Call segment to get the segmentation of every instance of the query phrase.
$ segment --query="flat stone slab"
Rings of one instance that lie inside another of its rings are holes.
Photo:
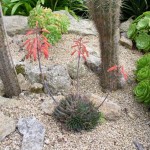
[[[17,126],[20,133],[23,134],[23,138],[21,150],[42,150],[43,148],[45,132],[45,129],[43,125],[34,117],[30,117],[26,118],[23,118],[19,119]]]
[[[5,116],[1,111],[0,113],[0,141],[1,141],[7,136],[13,132],[15,131],[16,127],[16,125],[15,120],[7,116]]]

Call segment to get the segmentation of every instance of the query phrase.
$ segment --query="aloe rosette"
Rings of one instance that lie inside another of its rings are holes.
[[[140,81],[147,79],[149,79],[150,81],[150,67],[148,66],[143,67],[145,68],[140,69],[137,73],[137,80]]]
[[[145,80],[140,82],[139,83],[134,89],[134,93],[136,97],[136,99],[138,102],[142,102],[148,105],[150,104],[150,81],[149,80]]]

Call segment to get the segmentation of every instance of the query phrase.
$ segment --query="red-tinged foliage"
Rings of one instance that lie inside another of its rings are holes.
[[[87,43],[87,41],[83,41],[83,38],[79,38],[79,39],[74,41],[74,45],[70,48],[73,48],[75,50],[70,54],[73,55],[77,52],[79,58],[80,57],[82,56],[83,59],[86,60],[86,57],[90,56],[89,55],[85,45],[83,44],[86,43]]]
[[[109,68],[107,71],[108,72],[114,71],[118,70],[120,74],[121,73],[126,81],[128,79],[128,75],[127,74],[124,70],[124,67],[122,66],[118,67],[120,66],[115,65],[114,66]]]
[[[26,58],[28,59],[29,57],[31,58],[32,56],[35,62],[37,60],[38,52],[43,53],[46,59],[48,59],[49,54],[48,49],[51,46],[49,42],[48,44],[48,40],[43,34],[42,36],[42,32],[46,32],[48,33],[50,32],[45,29],[38,28],[38,21],[36,24],[36,28],[31,30],[27,32],[26,36],[31,34],[35,34],[35,37],[30,39],[28,39],[24,42],[23,46],[26,48],[27,52]]]

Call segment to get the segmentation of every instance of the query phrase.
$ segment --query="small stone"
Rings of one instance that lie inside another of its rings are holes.
[[[120,41],[121,45],[122,45],[129,49],[132,49],[133,45],[132,40],[129,39],[123,36],[121,36]]]
[[[50,144],[50,140],[49,139],[45,139],[45,144],[48,145]]]
[[[2,81],[0,77],[0,96],[3,96],[4,94],[4,86]]]
[[[0,114],[0,141],[1,141],[7,136],[11,133],[15,131],[16,125],[15,120],[7,116],[5,116],[1,111]]]
[[[104,115],[105,119],[112,121],[114,121],[118,120],[121,116],[121,107],[117,104],[109,100],[110,101],[106,100],[99,109]],[[100,106],[100,105],[103,101],[105,98],[103,97],[101,97],[95,94],[91,94],[87,96],[89,97],[89,98],[97,107]]]
[[[20,73],[16,76],[18,77],[19,84],[21,88],[21,90],[26,91],[30,90],[30,87],[31,85],[28,80],[26,80],[24,76]]]
[[[134,119],[135,117],[132,113],[128,113],[129,118]]]
[[[51,97],[50,99],[46,100],[41,104],[41,108],[42,110],[45,114],[52,115],[53,112],[56,106],[56,104],[52,99]],[[61,102],[59,101],[65,98],[65,97],[61,95],[57,96],[54,96],[54,100],[55,98],[57,102]]]
[[[33,83],[35,84],[31,85],[31,87],[30,91],[34,93],[43,93],[43,85],[39,83]]]
[[[45,130],[44,126],[34,117],[30,117],[28,118],[23,118],[19,119],[18,124],[17,124],[19,132],[22,134],[23,134],[23,138],[21,150],[42,150],[44,142]]]

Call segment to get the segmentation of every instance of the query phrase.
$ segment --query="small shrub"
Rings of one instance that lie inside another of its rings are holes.
[[[39,25],[39,27],[44,28],[45,28],[51,33],[44,33],[44,35],[48,38],[48,42],[52,44],[54,44],[60,40],[63,33],[66,33],[70,23],[68,17],[66,15],[56,14],[52,13],[52,10],[48,8],[45,8],[39,5],[37,5],[30,13],[28,20],[28,23],[30,27],[34,28],[37,21]]]
[[[133,40],[136,44],[136,46],[138,49],[139,50],[143,50],[145,52],[149,52],[150,50],[150,11],[148,11],[144,13],[135,19],[130,26],[127,33],[128,37]]]
[[[56,107],[54,111],[53,116],[64,125],[66,129],[76,131],[78,132],[82,130],[90,130],[94,128],[99,122],[100,120],[101,114],[91,101],[86,97],[75,95],[74,96],[73,94],[68,96],[60,102],[60,104]]]
[[[139,102],[141,102],[148,106],[150,106],[150,54],[146,54],[148,55],[145,55],[140,59],[137,61],[137,63],[136,78],[139,83],[137,85],[134,89],[134,93],[136,97],[136,100]]]

